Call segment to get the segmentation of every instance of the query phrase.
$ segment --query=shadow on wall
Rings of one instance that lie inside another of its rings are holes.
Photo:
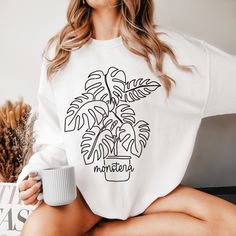
[[[203,119],[197,136],[196,141],[191,160],[189,164],[186,172],[184,177],[182,181],[183,184],[190,185],[194,187],[211,187],[232,186],[236,186],[236,114],[231,114],[229,115],[221,115],[209,117]]]

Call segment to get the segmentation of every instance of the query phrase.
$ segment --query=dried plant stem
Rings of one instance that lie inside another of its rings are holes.
[[[0,107],[0,182],[14,182],[17,180],[18,176],[22,169],[28,162],[32,154],[32,146],[35,141],[33,128],[35,120],[37,119],[37,115],[31,113],[31,107],[29,104],[25,104],[21,96],[17,102],[13,102],[7,99],[4,105]]]

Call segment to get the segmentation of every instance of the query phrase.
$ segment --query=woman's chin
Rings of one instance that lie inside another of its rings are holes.
[[[85,0],[88,5],[94,9],[97,10],[104,8],[115,6],[117,4],[118,0]]]

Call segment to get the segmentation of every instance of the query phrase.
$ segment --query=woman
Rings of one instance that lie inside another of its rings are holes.
[[[21,235],[107,235],[111,236],[160,235],[203,236],[208,235],[223,236],[236,234],[236,206],[228,201],[180,184],[190,159],[196,135],[202,118],[219,114],[236,113],[235,97],[236,75],[236,58],[203,41],[160,26],[155,26],[153,22],[154,4],[152,0],[86,0],[71,0],[67,14],[68,24],[54,37],[49,41],[49,45],[56,43],[55,49],[49,48],[50,61],[43,60],[38,95],[39,102],[38,137],[34,146],[35,152],[21,173],[17,182],[20,198],[27,204],[39,204],[26,221]],[[38,169],[68,164],[75,165],[78,196],[71,204],[59,207],[48,206],[38,198],[41,188],[36,179]]]

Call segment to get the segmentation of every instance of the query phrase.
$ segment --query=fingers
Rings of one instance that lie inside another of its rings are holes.
[[[32,178],[36,177],[38,174],[38,172],[36,171],[32,171],[29,173],[29,177]]]
[[[42,179],[41,178],[41,177],[38,173],[37,171],[31,171],[29,174],[29,179],[38,180]]]
[[[23,201],[24,204],[27,205],[31,204],[34,205],[38,202],[37,197],[41,190],[42,189],[38,189],[35,193],[28,198]]]
[[[40,201],[36,199],[38,198],[37,197],[36,197],[35,201],[31,203],[31,205],[35,205]]]
[[[39,194],[41,190],[41,181],[36,181],[41,179],[41,178],[38,174],[38,172],[34,170],[29,173],[20,184],[19,187],[19,197],[23,202],[23,203],[27,205],[30,204],[34,205],[39,202],[38,201],[37,197]]]
[[[25,180],[29,182],[29,184],[26,183],[25,185],[27,185],[31,184],[32,181],[34,182],[33,186],[32,184],[31,187],[25,190],[21,191],[19,195],[20,195],[20,199],[24,201],[31,197],[33,195],[37,192],[41,190],[41,181],[40,181],[36,183],[35,182],[34,180],[27,180]]]
[[[23,191],[29,188],[39,180],[41,179],[40,176],[39,176],[37,171],[31,171],[24,180],[20,183],[19,187],[19,191]]]
[[[33,179],[28,179],[24,180],[20,183],[19,188],[20,192],[23,191],[24,191],[30,188],[36,183],[37,183],[37,181]]]

